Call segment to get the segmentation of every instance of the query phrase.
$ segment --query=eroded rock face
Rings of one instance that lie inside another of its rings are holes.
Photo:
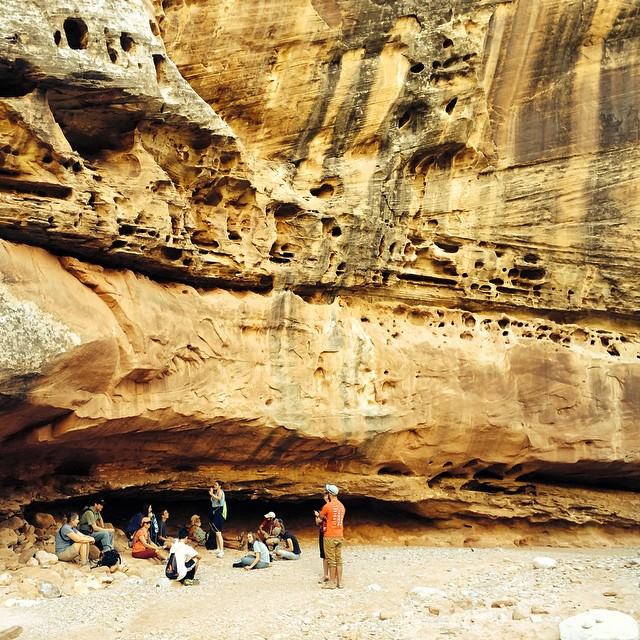
[[[7,512],[18,511],[38,490],[39,500],[133,486],[187,490],[223,475],[237,495],[312,496],[329,474],[351,494],[395,502],[431,519],[452,517],[633,527],[639,522],[640,384],[636,250],[639,221],[638,35],[635,9],[622,0],[579,2],[376,2],[372,0],[285,0],[262,3],[109,0],[104,3],[15,2],[0,8],[0,296],[0,436]]]

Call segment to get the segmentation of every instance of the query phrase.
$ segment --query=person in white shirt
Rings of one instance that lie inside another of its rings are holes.
[[[247,533],[248,546],[254,551],[244,556],[237,562],[233,564],[233,567],[240,568],[247,570],[267,568],[270,566],[271,560],[267,546],[252,532]]]
[[[181,528],[178,534],[178,540],[171,545],[170,553],[175,555],[178,572],[178,576],[176,579],[186,586],[199,584],[199,580],[195,576],[200,557],[197,551],[187,543],[188,535],[187,529]]]

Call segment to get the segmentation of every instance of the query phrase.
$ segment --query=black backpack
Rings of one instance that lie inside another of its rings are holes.
[[[174,553],[171,553],[168,558],[165,570],[165,574],[168,579],[172,580],[176,580],[179,574],[178,570],[177,561]]]
[[[99,566],[111,567],[117,564],[121,563],[121,559],[120,555],[118,551],[114,549],[111,549],[104,552],[101,557],[97,564]]]

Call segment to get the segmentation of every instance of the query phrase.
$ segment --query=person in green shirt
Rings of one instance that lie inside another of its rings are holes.
[[[102,512],[104,505],[104,499],[95,499],[93,505],[85,509],[80,518],[79,525],[79,531],[92,537],[97,545],[103,552],[108,550],[113,549],[113,541],[114,529],[106,527],[102,516]]]

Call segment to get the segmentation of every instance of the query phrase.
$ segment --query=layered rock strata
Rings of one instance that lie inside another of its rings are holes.
[[[31,501],[126,488],[190,490],[222,474],[238,497],[265,496],[304,500],[330,475],[352,495],[397,503],[430,519],[461,517],[633,527],[639,522],[640,386],[637,266],[638,206],[638,8],[623,0],[575,2],[301,0],[255,3],[108,0],[104,3],[6,2],[0,10],[0,336],[1,452],[6,514]]]

